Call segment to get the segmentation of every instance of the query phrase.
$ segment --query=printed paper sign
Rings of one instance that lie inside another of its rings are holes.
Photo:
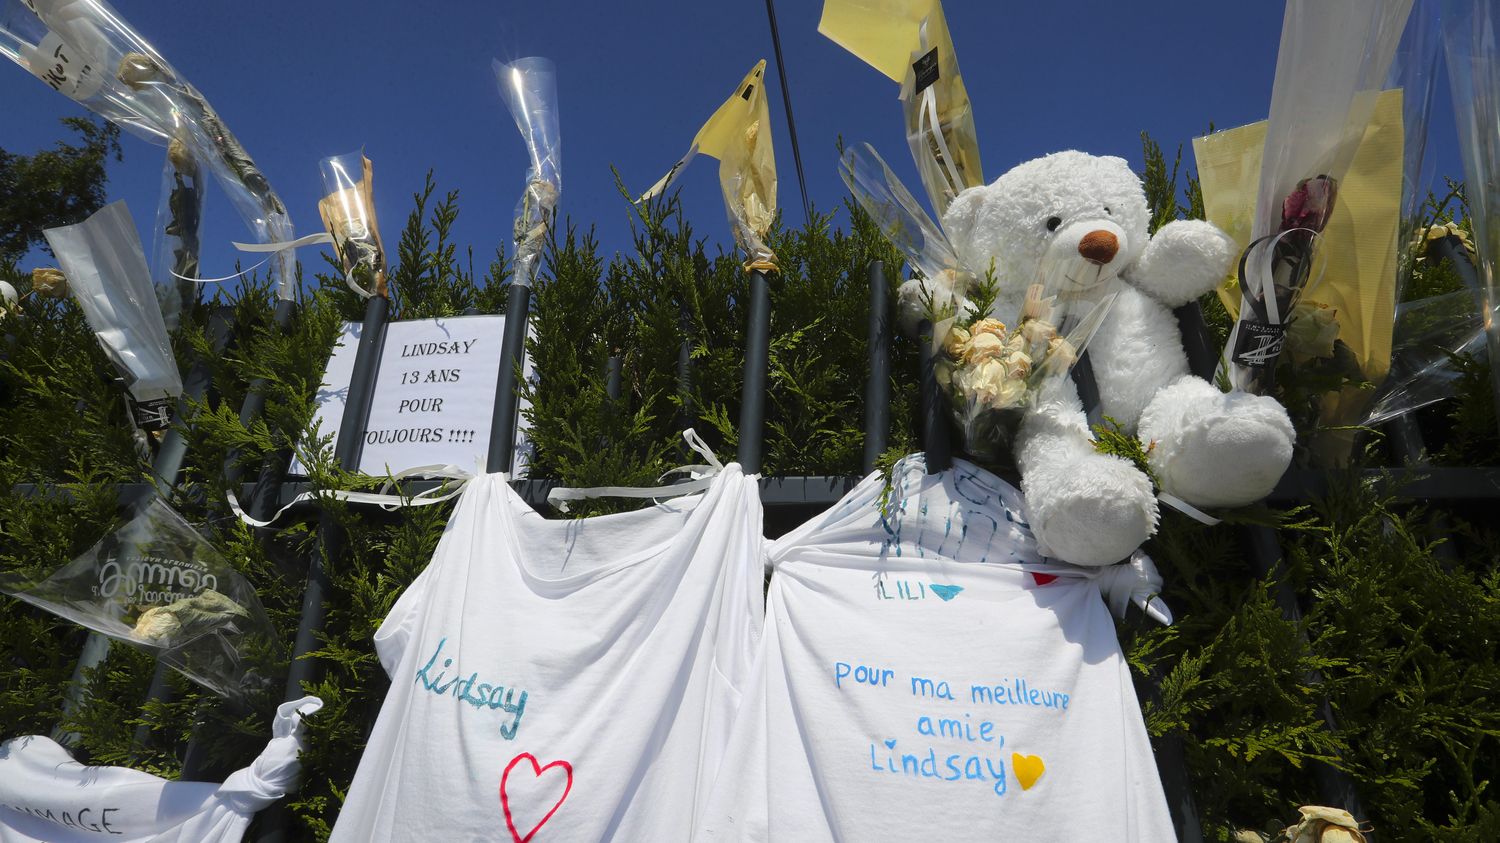
[[[505,320],[503,316],[468,316],[390,323],[387,327],[368,423],[361,433],[363,446],[358,470],[377,477],[424,465],[453,465],[471,473],[485,470]],[[339,434],[362,324],[348,322],[331,356],[317,398],[320,434]],[[524,469],[528,445],[523,429],[518,429],[513,464],[517,473]],[[299,462],[292,467],[294,473],[306,473]],[[530,378],[530,364],[524,364],[523,374]]]

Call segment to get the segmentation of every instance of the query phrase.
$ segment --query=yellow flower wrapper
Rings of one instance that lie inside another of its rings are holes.
[[[1365,377],[1377,385],[1384,379],[1391,359],[1404,150],[1401,90],[1382,91],[1371,119],[1344,178],[1313,269],[1314,279],[1322,271],[1322,280],[1308,289],[1305,300],[1336,310],[1340,339],[1352,351]],[[1235,239],[1242,250],[1250,243],[1267,122],[1260,122],[1194,139],[1194,151],[1202,187],[1207,218]],[[1358,422],[1374,392],[1352,387],[1324,398],[1320,417],[1325,424],[1352,424]],[[1316,448],[1327,462],[1340,463],[1348,458],[1349,437],[1326,435]],[[1238,316],[1241,294],[1233,276],[1218,291],[1231,316]]]
[[[900,93],[908,142],[922,182],[939,218],[950,202],[963,189],[984,183],[970,100],[962,79],[941,3],[936,0],[826,0],[818,31],[901,85]]]
[[[696,154],[703,154],[720,160],[719,176],[727,211],[737,244],[749,257],[747,269],[775,270],[775,256],[764,241],[777,210],[777,178],[764,81],[765,60],[761,60],[750,70],[731,95],[698,130],[687,153],[637,201],[642,202],[661,195]]]

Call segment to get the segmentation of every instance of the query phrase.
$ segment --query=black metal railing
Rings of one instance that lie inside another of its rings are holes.
[[[1399,497],[1453,500],[1500,498],[1500,467],[1429,467],[1415,422],[1403,416],[1385,427],[1401,468],[1361,470],[1363,478],[1383,484],[1385,492]],[[865,386],[863,471],[870,472],[886,446],[890,424],[892,325],[886,268],[877,261],[869,266],[868,375]],[[738,456],[747,474],[762,468],[772,287],[764,272],[751,272]],[[347,537],[332,516],[311,499],[302,516],[321,519],[321,547],[307,558],[307,581],[285,689],[286,699],[299,698],[319,673],[312,653],[323,624],[330,587],[323,562],[345,554]],[[510,286],[488,456],[488,471],[510,471],[517,426],[518,378],[527,330],[531,290],[523,285]],[[379,295],[368,300],[335,455],[343,470],[357,472],[384,339],[390,301]],[[929,324],[920,344],[919,430],[929,472],[951,466],[949,426],[935,375]],[[225,479],[256,517],[264,517],[311,489],[310,482],[285,480],[287,454],[268,458],[254,482],[242,484],[237,454],[225,462]],[[761,501],[768,510],[830,506],[862,480],[857,476],[780,476],[760,479]],[[1202,841],[1181,735],[1155,740],[1158,765],[1180,840]],[[1285,617],[1295,621],[1302,613],[1300,598],[1285,575],[1275,530],[1265,527],[1243,527],[1244,541],[1257,576],[1278,582],[1277,602]],[[123,507],[177,481],[186,450],[180,432],[173,430],[159,449],[152,482],[122,484],[116,489]],[[1194,373],[1210,378],[1219,359],[1196,303],[1176,311]],[[1330,764],[1314,769],[1322,800],[1364,817],[1351,777]],[[684,422],[694,418],[691,319],[684,305],[679,321],[683,336],[675,374]],[[1321,494],[1328,484],[1326,473],[1295,468],[1287,472],[1270,497],[1274,501],[1300,501]],[[1455,237],[1433,243],[1434,259],[1450,259],[1472,287],[1475,270]],[[279,804],[258,825],[260,841],[282,840],[287,834],[289,813]],[[540,508],[555,480],[521,479],[512,482],[525,500]],[[240,417],[248,425],[264,407],[264,383],[251,383]],[[201,740],[188,742],[182,770],[186,779],[206,768]],[[617,353],[609,358],[606,376],[611,400],[620,400],[623,361]],[[198,366],[186,378],[185,392],[199,398],[208,388],[206,367]],[[102,658],[106,641],[91,641],[80,658],[78,672]],[[219,312],[209,324],[217,349],[227,343],[227,314]],[[296,312],[292,302],[279,302],[274,319],[279,330],[288,331]],[[15,486],[23,494],[67,494],[60,487]],[[150,690],[153,700],[166,697],[165,673],[159,673]],[[440,481],[414,481],[402,485],[407,494],[433,488]],[[1084,395],[1093,386],[1086,362],[1076,373]],[[1157,677],[1143,682],[1140,693],[1148,699],[1158,697]],[[1338,728],[1326,699],[1322,705],[1325,727]],[[1309,685],[1319,685],[1320,677],[1308,676]]]

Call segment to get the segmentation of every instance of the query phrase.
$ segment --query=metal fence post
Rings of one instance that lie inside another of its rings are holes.
[[[922,442],[927,473],[932,474],[947,470],[952,464],[950,437],[942,391],[936,377],[936,365],[938,356],[934,347],[932,323],[924,318],[919,325],[920,361],[920,394],[919,411],[921,418]]]
[[[183,382],[183,391],[177,405],[173,426],[166,431],[152,463],[152,480],[161,494],[169,493],[177,485],[186,455],[187,443],[178,425],[190,416],[190,403],[203,400],[211,384],[211,367],[207,361],[199,360],[190,368]],[[98,666],[109,653],[110,638],[95,632],[90,632],[81,651],[69,686],[64,695],[63,716],[64,722],[76,711],[84,696],[85,671]],[[229,341],[231,314],[224,308],[217,308],[210,317],[208,332],[211,347],[215,353],[221,352]],[[159,663],[151,684],[152,691],[159,695],[165,686],[167,668]],[[57,742],[67,745],[75,743],[78,737],[75,733],[65,732],[59,724],[52,735]],[[136,739],[142,735],[138,729]]]
[[[865,388],[864,444],[861,468],[865,475],[875,470],[878,459],[887,447],[890,412],[890,358],[891,340],[889,310],[889,292],[883,261],[872,261],[868,269],[869,293],[869,317],[867,333],[869,372]]]
[[[487,467],[488,472],[509,472],[512,467],[517,419],[518,398],[517,393],[517,367],[524,356],[531,294],[531,287],[526,284],[512,283],[509,289],[505,317],[505,323],[492,422]]]
[[[346,402],[335,447],[335,458],[344,471],[357,472],[382,352],[390,302],[386,296],[377,294],[368,298]],[[331,587],[324,560],[339,559],[346,550],[347,534],[326,511],[320,519],[321,552],[310,557],[302,608],[288,671],[284,699],[293,700],[305,695],[303,684],[311,682],[317,677],[317,664],[306,655],[314,650],[326,616],[325,598]],[[262,843],[285,841],[291,817],[283,799],[267,809],[256,839]]]
[[[767,399],[770,306],[768,281],[764,271],[756,269],[751,271],[749,285],[749,309],[745,353],[741,411],[738,429],[739,445],[737,459],[746,475],[761,472],[763,460],[765,403]]]

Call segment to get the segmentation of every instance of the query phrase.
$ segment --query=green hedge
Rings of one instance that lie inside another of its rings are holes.
[[[1383,840],[1500,840],[1500,802],[1491,780],[1500,770],[1500,540],[1489,503],[1444,510],[1394,501],[1342,474],[1326,498],[1289,512],[1252,510],[1238,519],[1277,524],[1290,582],[1305,610],[1299,623],[1285,620],[1274,599],[1280,584],[1256,577],[1236,524],[1207,528],[1168,512],[1152,545],[1178,624],[1168,629],[1124,623],[1119,631],[1134,669],[1160,680],[1160,698],[1145,703],[1151,734],[1182,740],[1195,797],[1209,839],[1295,817],[1296,805],[1319,803],[1315,761],[1349,771]],[[361,481],[337,471],[311,425],[313,392],[341,321],[360,318],[360,303],[333,271],[306,280],[307,295],[291,333],[282,336],[270,325],[271,293],[258,285],[196,305],[174,338],[183,367],[208,350],[204,327],[213,308],[230,306],[237,345],[212,359],[213,389],[187,430],[191,446],[184,484],[171,498],[252,581],[287,643],[297,627],[306,560],[321,552],[320,531],[329,526],[348,531],[347,552],[325,561],[333,586],[319,657],[323,677],[309,689],[328,705],[311,724],[303,787],[291,802],[295,826],[308,840],[327,837],[386,687],[370,641],[382,617],[431,556],[449,507],[418,508],[393,517],[329,503],[327,526],[316,518],[259,535],[227,515],[222,477],[225,459],[238,458],[253,473],[264,458],[301,440],[319,486],[349,488]],[[690,460],[677,434],[687,416],[721,455],[735,451],[747,280],[738,254],[709,249],[670,199],[635,219],[633,252],[602,257],[590,231],[566,225],[551,245],[535,289],[533,358],[540,378],[530,393],[535,475],[581,485],[651,483],[667,467]],[[57,566],[97,541],[115,522],[112,483],[141,481],[149,472],[131,442],[118,384],[74,305],[31,295],[0,327],[0,569],[34,573]],[[765,454],[766,474],[857,474],[861,456],[868,262],[900,262],[866,217],[847,206],[771,238],[783,268],[772,289],[771,372]],[[141,707],[154,664],[144,654],[118,644],[90,678],[88,698],[71,722],[82,758],[94,763],[126,763],[172,777],[195,725],[220,773],[243,764],[263,746],[274,698],[238,710],[175,678],[172,701]],[[406,319],[502,310],[508,278],[505,255],[476,264],[450,240],[458,195],[435,193],[429,179],[392,255],[395,317]],[[0,737],[49,732],[56,725],[83,631],[6,597],[0,600]],[[1467,360],[1457,398],[1418,415],[1439,459],[1452,464],[1496,463],[1495,419],[1484,366]],[[892,451],[915,449],[915,346],[900,338],[893,363]],[[1148,188],[1162,220],[1202,208],[1191,195],[1177,208],[1176,173],[1148,142]],[[258,377],[269,382],[266,416],[247,430],[237,418],[247,385]],[[679,395],[675,367],[684,337],[691,343],[695,375],[690,395]],[[605,391],[606,360],[614,353],[624,356],[624,396],[612,403]],[[70,496],[21,495],[11,489],[26,482],[62,485]],[[1381,464],[1380,437],[1372,433],[1360,464]],[[0,275],[26,292],[30,280],[15,267],[0,267]],[[131,746],[140,724],[151,727],[149,746]],[[1452,268],[1426,269],[1440,289]],[[1339,729],[1323,727],[1326,698]]]

